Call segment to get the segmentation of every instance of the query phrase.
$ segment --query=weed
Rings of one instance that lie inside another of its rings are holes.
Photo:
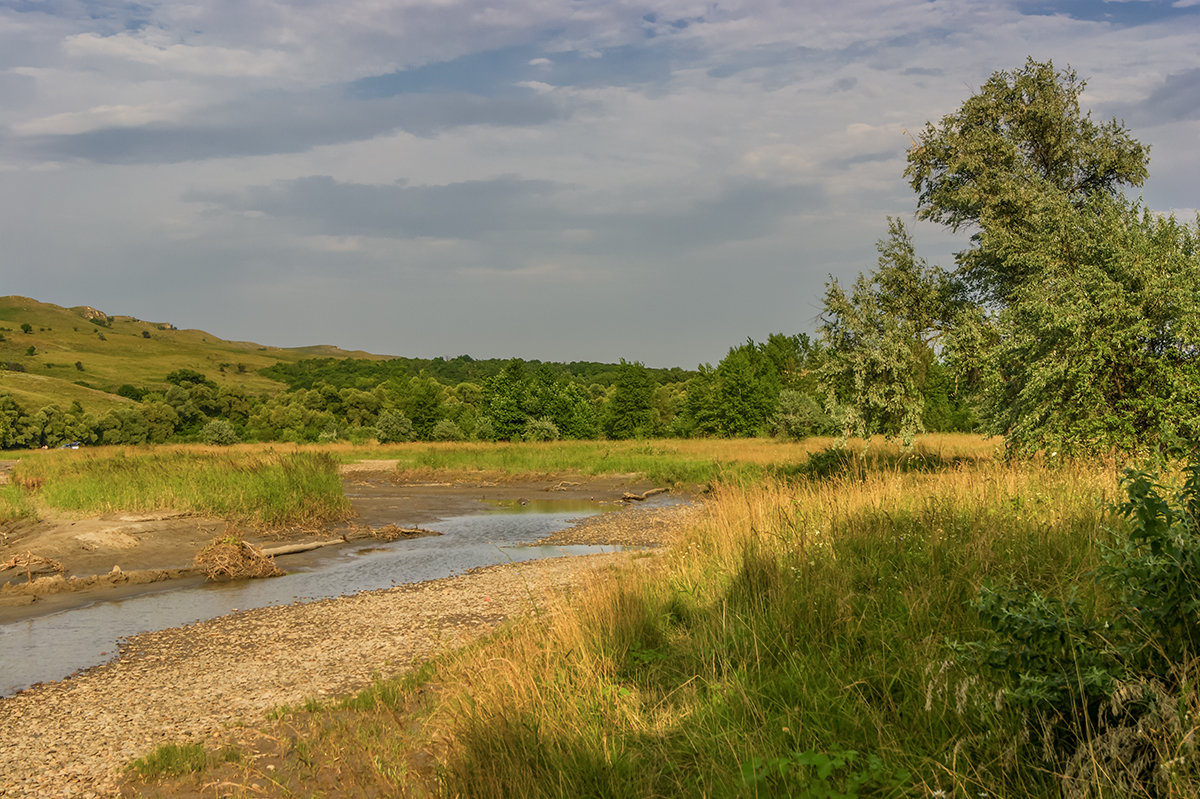
[[[191,744],[164,744],[146,756],[132,761],[127,768],[136,772],[144,779],[153,779],[165,776],[178,776],[203,771],[209,764],[209,755],[200,743]]]

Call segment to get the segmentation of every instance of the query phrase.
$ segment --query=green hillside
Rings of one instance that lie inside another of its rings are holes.
[[[236,385],[253,392],[273,392],[284,388],[283,384],[258,373],[261,368],[278,364],[288,364],[310,358],[382,358],[371,353],[346,351],[330,346],[291,348],[264,347],[254,343],[228,341],[201,330],[176,328],[169,323],[147,321],[128,316],[111,316],[88,306],[66,308],[18,296],[0,296],[0,390],[11,394],[23,407],[36,408],[49,404],[69,405],[76,400],[87,410],[99,412],[129,401],[114,394],[123,383],[146,388],[168,388],[165,376],[178,368],[199,371],[220,385]]]

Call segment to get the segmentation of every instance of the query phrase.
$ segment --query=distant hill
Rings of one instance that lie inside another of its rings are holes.
[[[35,409],[51,403],[66,406],[77,400],[86,410],[98,412],[130,401],[115,394],[124,383],[147,389],[167,388],[166,375],[181,368],[201,372],[218,384],[240,386],[252,392],[273,392],[285,389],[286,385],[258,372],[265,367],[292,364],[314,358],[381,360],[388,357],[329,346],[282,348],[225,340],[199,329],[178,329],[170,323],[147,321],[128,316],[112,316],[89,306],[67,308],[19,296],[0,296],[0,391],[10,393],[23,407]]]

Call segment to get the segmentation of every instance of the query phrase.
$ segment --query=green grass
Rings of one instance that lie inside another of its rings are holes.
[[[100,414],[125,400],[112,394],[123,384],[160,390],[169,388],[164,376],[180,368],[197,370],[221,385],[239,386],[251,392],[275,392],[284,389],[282,384],[257,374],[259,368],[314,357],[377,357],[367,353],[342,351],[334,347],[274,348],[247,342],[226,341],[202,330],[174,329],[167,323],[145,321],[128,316],[111,316],[111,323],[99,325],[85,318],[81,308],[70,309],[18,296],[0,297],[0,363],[15,362],[26,368],[26,372],[0,371],[0,390],[8,392],[30,413],[52,403],[65,407],[78,400],[86,410]],[[21,332],[22,323],[31,324],[31,333]],[[26,355],[29,346],[35,346],[36,356]]]
[[[607,442],[562,442],[531,446],[524,444],[485,444],[473,446],[429,447],[404,452],[400,457],[399,468],[456,471],[496,471],[511,475],[538,474],[554,474],[573,471],[588,475],[638,474],[652,481],[670,484],[705,483],[713,480],[732,465],[688,456],[666,442],[627,443]],[[751,464],[739,464],[739,470],[756,470]]]
[[[395,458],[401,471],[428,471],[445,475],[496,474],[513,476],[548,475],[576,472],[586,475],[638,475],[655,482],[672,485],[692,485],[724,481],[758,481],[769,475],[787,478],[809,475],[810,456],[821,452],[819,476],[849,468],[897,471],[934,471],[989,458],[996,445],[978,436],[963,434],[921,436],[913,452],[903,452],[894,444],[877,441],[869,448],[865,467],[859,464],[859,455],[829,457],[823,453],[835,443],[831,438],[813,438],[798,442],[769,439],[661,439],[638,441],[566,441],[542,443],[464,443],[442,444],[417,443],[369,447],[339,445],[326,449],[344,462],[365,459]]]
[[[28,493],[15,483],[0,486],[0,525],[37,517],[36,510]]]
[[[531,629],[531,640],[492,648],[484,658],[467,658],[434,678],[464,698],[444,719],[455,743],[442,766],[442,789],[449,795],[501,796],[524,787],[525,796],[770,796],[839,789],[857,781],[863,795],[1045,795],[1055,793],[1054,779],[1029,747],[1014,767],[1004,767],[1003,753],[1022,739],[1019,720],[996,713],[983,685],[949,666],[945,639],[971,636],[979,624],[966,604],[985,580],[1017,577],[1051,591],[1074,587],[1086,590],[1103,533],[1098,498],[1108,487],[1102,476],[993,467],[964,473],[886,475],[814,485],[721,488],[709,521],[678,549],[669,574],[626,578],[574,612],[558,618],[547,635]],[[814,764],[822,758],[843,764],[821,778]],[[1053,497],[1052,504],[1011,502],[1040,495]]]
[[[241,761],[241,752],[235,748],[227,747],[215,754],[208,753],[201,743],[190,744],[165,744],[146,756],[133,761],[128,765],[127,770],[134,771],[143,779],[157,779],[165,777],[175,777],[197,773],[216,763],[236,763]]]
[[[218,516],[266,527],[317,524],[343,519],[351,513],[334,460],[322,452],[278,452],[271,449],[178,447],[141,450],[116,448],[27,454],[13,470],[13,482],[25,487],[34,501],[54,510],[83,514],[168,511]]]

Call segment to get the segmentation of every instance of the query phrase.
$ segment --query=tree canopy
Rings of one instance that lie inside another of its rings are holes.
[[[971,246],[957,255],[955,269],[947,273],[917,260],[903,226],[893,219],[874,275],[860,278],[849,296],[833,280],[827,293],[822,333],[832,352],[824,378],[831,403],[848,403],[853,432],[910,432],[919,427],[916,414],[924,388],[922,365],[937,355],[947,364],[960,388],[970,388],[987,432],[1004,436],[1011,450],[1067,450],[1146,449],[1180,437],[1196,439],[1200,424],[1200,222],[1185,223],[1154,213],[1122,192],[1143,183],[1148,173],[1148,150],[1116,120],[1097,124],[1078,104],[1084,84],[1073,71],[1030,59],[1021,70],[995,73],[959,110],[924,128],[908,155],[906,174],[917,194],[917,217],[972,231]]]

